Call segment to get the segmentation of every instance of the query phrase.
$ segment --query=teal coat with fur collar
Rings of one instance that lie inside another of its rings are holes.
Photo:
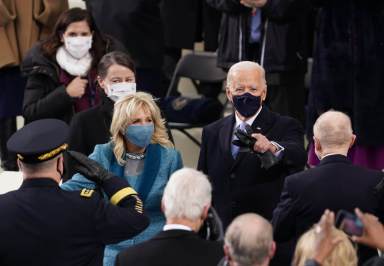
[[[171,174],[182,167],[182,160],[179,152],[172,148],[166,148],[158,144],[151,144],[147,147],[143,171],[137,178],[144,182],[131,182],[130,177],[124,176],[124,166],[119,165],[113,153],[113,147],[111,142],[100,145],[96,145],[94,151],[89,157],[98,162],[105,168],[130,182],[135,190],[139,192],[143,192],[144,198],[140,195],[144,203],[144,208],[151,221],[147,229],[135,237],[116,244],[106,246],[104,257],[104,266],[110,266],[114,265],[115,258],[118,252],[132,245],[142,242],[151,238],[161,230],[165,222],[165,219],[161,211],[161,200],[164,188]],[[88,188],[93,189],[97,185],[80,174],[75,174],[70,180],[64,183],[61,187],[66,190],[80,190],[83,188]]]

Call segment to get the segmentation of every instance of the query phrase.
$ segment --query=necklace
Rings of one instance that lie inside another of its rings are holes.
[[[145,153],[128,153],[127,151],[126,156],[127,158],[133,160],[141,160],[145,158]]]

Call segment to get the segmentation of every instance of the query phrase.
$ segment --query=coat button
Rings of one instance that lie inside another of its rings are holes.
[[[238,206],[237,205],[236,201],[232,201],[231,204],[232,209],[234,209]]]
[[[231,179],[235,179],[236,175],[233,173],[231,173],[230,176]]]

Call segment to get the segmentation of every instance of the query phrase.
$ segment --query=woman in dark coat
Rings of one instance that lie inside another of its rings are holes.
[[[315,3],[320,7],[318,21],[318,25],[311,87],[309,96],[307,133],[310,141],[313,135],[312,128],[315,120],[322,113],[332,108],[347,113],[351,118],[354,132],[357,136],[357,144],[352,149],[349,156],[354,163],[373,168],[384,169],[384,106],[383,102],[384,96],[384,2],[380,0],[365,1],[359,0],[340,0],[336,1],[316,0]],[[314,147],[310,146],[308,162],[312,165],[318,163],[313,151]]]
[[[74,115],[70,125],[69,142],[69,146],[71,150],[78,151],[86,155],[91,154],[97,144],[102,144],[110,141],[110,128],[113,112],[114,102],[120,98],[136,92],[136,84],[134,63],[127,54],[119,51],[115,51],[104,55],[101,59],[97,69],[97,76],[100,98],[101,96],[101,104],[92,108]],[[70,162],[68,162],[68,172],[67,176],[70,177],[74,174]]]
[[[96,75],[96,66],[103,55],[108,52],[115,49],[111,39],[101,35],[88,12],[79,8],[73,8],[63,13],[58,20],[51,36],[45,41],[32,48],[26,57],[22,64],[22,71],[28,78],[24,96],[23,115],[27,122],[44,118],[55,118],[63,120],[69,123],[73,114],[97,105],[101,100],[95,85]]]

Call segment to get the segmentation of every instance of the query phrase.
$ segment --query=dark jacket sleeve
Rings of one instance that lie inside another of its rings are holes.
[[[285,135],[279,140],[275,141],[284,148],[282,162],[288,166],[292,169],[291,173],[301,170],[303,170],[307,159],[306,154],[304,147],[304,131],[302,127],[298,121],[289,117],[289,121],[284,128]]]
[[[132,237],[143,231],[149,224],[149,218],[145,215],[142,202],[135,191],[131,188],[126,180],[118,177],[114,177],[102,183],[102,188],[110,200],[109,203],[102,199],[100,199],[98,207],[95,213],[95,219],[96,233],[102,243],[107,244],[115,243]],[[118,195],[119,200],[117,201],[113,199]]]
[[[24,96],[23,111],[23,115],[27,121],[31,121],[46,118],[58,118],[62,117],[67,113],[72,111],[72,106],[73,100],[67,93],[63,85],[56,87],[56,84],[47,75],[41,74],[31,74],[28,78]]]
[[[273,213],[272,223],[274,231],[274,240],[281,242],[288,241],[294,236],[295,232],[295,197],[293,192],[290,188],[291,184],[290,183],[290,177],[286,177],[284,185],[279,202]]]

